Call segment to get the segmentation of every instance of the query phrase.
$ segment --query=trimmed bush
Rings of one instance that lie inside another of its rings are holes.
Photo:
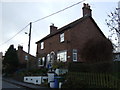
[[[82,60],[86,61],[84,62],[95,63],[100,62],[103,61],[101,62],[108,61],[112,61],[113,57],[113,52],[112,54],[113,48],[112,44],[110,40],[105,38],[92,38],[88,40],[85,44],[81,51],[81,56]]]
[[[113,71],[112,68],[113,66],[111,62],[106,62],[96,63],[90,64],[92,63],[82,63],[78,62],[80,63],[76,62],[77,63],[72,62],[70,63],[69,64],[69,68],[68,66],[69,71],[76,72],[109,72]]]

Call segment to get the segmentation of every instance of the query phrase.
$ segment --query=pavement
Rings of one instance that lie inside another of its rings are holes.
[[[44,87],[37,85],[27,83],[18,81],[10,78],[4,78],[3,76],[2,80],[13,84],[27,88],[31,90],[35,90],[40,89],[40,90],[43,89],[47,90],[45,89],[50,90],[50,88],[48,87]]]

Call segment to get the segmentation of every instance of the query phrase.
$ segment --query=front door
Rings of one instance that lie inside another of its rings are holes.
[[[53,64],[55,59],[55,53],[52,51],[50,54],[50,60],[51,64]]]

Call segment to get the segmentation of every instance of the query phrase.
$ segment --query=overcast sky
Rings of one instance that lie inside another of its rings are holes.
[[[12,37],[27,25],[31,22],[33,22],[37,20],[67,7],[78,2],[83,1],[81,0],[35,0],[33,3],[33,0],[24,0],[23,2],[20,0],[19,2],[11,0],[2,0],[2,1],[0,4],[0,9],[1,13],[0,16],[0,20],[2,20],[2,24],[0,21],[0,25],[2,25],[2,28],[0,28],[1,32],[0,30],[0,52],[2,51],[3,53],[8,49],[11,44],[14,44],[15,48],[17,48],[18,44],[23,45],[23,49],[27,52],[28,48],[28,34],[25,34],[25,32],[29,33],[29,26],[26,28],[20,33],[15,37],[8,42],[4,43],[4,42],[8,40]],[[106,24],[105,21],[105,19],[109,18],[106,16],[111,13],[109,12],[116,10],[114,9],[118,6],[118,2],[119,0],[114,1],[114,2],[111,0],[107,0],[104,2],[105,0],[97,0],[97,2],[94,1],[96,0],[87,0],[77,5],[62,12],[47,18],[32,24],[32,28],[31,47],[30,52],[32,55],[36,55],[36,51],[37,45],[34,43],[36,42],[50,33],[49,31],[49,27],[52,23],[59,28],[60,28],[68,24],[73,21],[82,17],[82,11],[83,3],[89,3],[90,7],[91,5],[92,12],[92,16],[95,21],[98,25],[107,38],[109,34],[110,36],[109,29]]]

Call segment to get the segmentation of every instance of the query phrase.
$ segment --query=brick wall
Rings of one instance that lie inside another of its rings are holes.
[[[40,57],[41,55],[45,56],[51,52],[52,51],[56,52],[64,50],[67,50],[67,56],[69,56],[71,57],[67,60],[70,61],[72,60],[72,51],[73,49],[77,49],[78,51],[78,61],[79,61],[83,62],[81,58],[80,57],[80,53],[82,52],[80,52],[84,45],[89,39],[94,38],[105,38],[103,34],[101,33],[99,29],[94,22],[94,20],[90,17],[86,19],[85,19],[81,22],[75,26],[64,31],[65,39],[65,41],[61,43],[60,40],[60,35],[62,32],[55,35],[45,40],[44,41],[44,48],[42,51],[40,48],[40,43],[37,44],[37,57]]]
[[[33,56],[24,51],[22,46],[18,46],[17,55],[18,53],[19,63],[22,65],[26,65],[23,67],[26,67],[27,60],[25,60],[25,58],[26,54],[29,58],[29,63],[31,68],[34,67],[35,69],[36,65],[37,61],[36,62],[36,57]]]

